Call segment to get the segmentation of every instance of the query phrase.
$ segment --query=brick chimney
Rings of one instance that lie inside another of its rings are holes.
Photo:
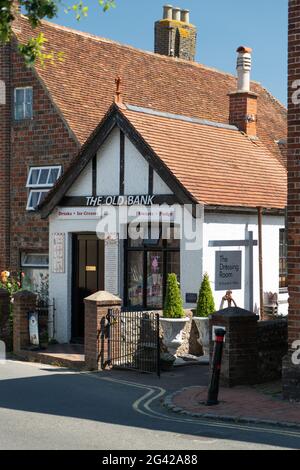
[[[229,123],[236,126],[243,132],[254,137],[257,135],[257,103],[258,95],[250,90],[251,85],[250,76],[252,61],[251,53],[253,49],[242,46],[237,49],[238,56],[237,63],[237,72],[238,76],[237,91],[229,93],[230,104]]]
[[[156,22],[155,25],[155,53],[172,57],[193,61],[195,60],[196,48],[197,30],[195,26],[190,23],[190,17],[189,10],[183,9],[169,5],[165,5],[163,8],[163,19]]]

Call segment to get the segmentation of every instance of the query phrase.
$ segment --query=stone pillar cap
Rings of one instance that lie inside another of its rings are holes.
[[[229,317],[233,318],[244,317],[251,317],[256,318],[256,314],[247,310],[236,307],[231,307],[219,311],[213,314],[212,316],[214,317],[215,315],[224,317],[228,318]]]
[[[109,306],[114,305],[120,305],[122,302],[120,298],[108,292],[104,291],[100,291],[96,293],[89,296],[84,299],[85,302],[93,302],[97,303],[97,305]]]
[[[21,290],[17,292],[13,295],[14,298],[19,297],[37,297],[37,294],[34,293],[30,291],[25,290]]]

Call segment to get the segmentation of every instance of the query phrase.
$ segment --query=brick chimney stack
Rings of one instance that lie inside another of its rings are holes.
[[[190,10],[182,9],[168,5],[163,6],[163,19],[156,22],[155,25],[155,53],[172,57],[193,61],[195,60],[196,48],[197,30],[195,26],[190,23]]]
[[[237,91],[233,92],[229,94],[230,104],[229,122],[233,125],[237,126],[241,131],[253,137],[257,136],[257,103],[258,95],[250,90],[250,84],[251,86],[250,76],[252,61],[251,53],[253,49],[242,46],[237,49],[238,56],[237,63],[237,72],[238,76]]]

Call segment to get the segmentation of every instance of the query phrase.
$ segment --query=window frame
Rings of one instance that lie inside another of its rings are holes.
[[[279,292],[282,293],[287,293],[288,291],[288,277],[287,256],[287,231],[284,227],[279,230]],[[285,259],[286,265],[286,270],[283,272],[281,269],[281,261]],[[281,285],[281,281],[284,276],[286,280],[286,284],[283,288]],[[283,233],[283,237],[282,239],[282,235]]]
[[[179,269],[181,274],[181,260],[180,256],[181,250],[181,239],[176,239],[179,243],[179,247],[172,247],[168,245],[168,240],[160,238],[162,246],[153,245],[144,240],[143,244],[139,247],[130,247],[130,240],[128,238],[124,240],[124,301],[125,309],[129,309],[133,311],[138,311],[142,310],[149,311],[159,311],[163,309],[163,307],[166,295],[167,279],[167,263],[168,253],[179,253]],[[163,266],[163,296],[161,308],[148,307],[147,300],[147,255],[152,252],[158,252],[162,253],[163,258],[162,262]],[[129,298],[128,294],[129,282],[129,274],[128,253],[132,252],[141,252],[143,255],[143,305],[135,306],[129,306]],[[162,222],[159,226],[160,237],[162,236]],[[175,225],[171,223],[171,227],[175,227]]]
[[[31,212],[35,212],[37,211],[37,207],[39,206],[42,194],[43,193],[47,193],[51,190],[48,188],[41,188],[37,189],[30,189],[27,200],[26,210]],[[30,206],[29,202],[30,202],[31,197],[32,193],[40,193],[37,206],[35,207]]]
[[[49,253],[31,252],[21,252],[20,255],[20,263],[21,269],[24,268],[30,268],[45,269],[49,269],[50,260],[49,259]],[[30,263],[28,264],[24,264],[23,259],[23,255],[28,255],[35,256],[46,257],[48,258],[48,262],[46,266],[46,264],[34,264]]]
[[[62,174],[62,165],[49,165],[45,166],[31,166],[29,169],[26,185],[26,188],[29,190],[28,193],[26,209],[29,212],[36,212],[37,208],[40,203],[41,196],[40,194],[38,206],[34,207],[30,206],[30,201],[32,193],[48,193],[53,187],[61,176]],[[46,183],[29,183],[32,176],[33,171],[39,171],[38,179],[39,181],[40,175],[42,170],[48,170],[48,175]],[[56,181],[53,183],[48,183],[51,174],[51,170],[58,170],[58,175]]]
[[[40,183],[34,184],[30,183],[30,179],[33,171],[39,171],[39,177],[42,170],[48,170],[49,172],[47,180],[48,182],[51,172],[51,170],[55,170],[58,169],[59,171],[56,181],[61,177],[62,170],[62,166],[60,165],[48,165],[46,166],[33,166],[29,168],[29,171],[26,184],[26,187],[30,189],[47,188],[51,188],[53,187],[55,183]]]
[[[14,115],[14,121],[19,122],[20,122],[33,119],[33,86],[24,86],[22,87],[15,87],[14,90],[14,105],[13,109]],[[18,91],[23,89],[24,93],[24,100],[22,104],[23,106],[23,113],[22,118],[17,118],[16,108],[17,104],[17,91]],[[31,116],[29,117],[26,116],[26,94],[25,90],[27,90],[30,89],[32,93],[31,94]]]

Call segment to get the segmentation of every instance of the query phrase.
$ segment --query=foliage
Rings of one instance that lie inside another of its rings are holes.
[[[205,274],[202,282],[199,294],[196,312],[196,316],[199,317],[204,317],[204,318],[209,316],[215,312],[215,304],[213,295],[208,274]]]
[[[164,309],[163,313],[165,318],[181,318],[186,317],[183,308],[183,304],[181,296],[180,289],[176,274],[169,274],[167,282],[167,289],[165,302]]]
[[[7,271],[3,271],[0,275],[0,288],[7,290],[11,297],[17,292],[21,290],[21,286],[20,277],[19,275],[15,277],[9,272]]]
[[[37,28],[40,24],[41,20],[45,18],[52,19],[57,16],[59,4],[61,4],[63,0],[0,0],[0,45],[10,41],[12,34],[12,24],[18,13],[16,8],[21,7],[24,14],[27,18],[32,28]],[[27,65],[31,66],[38,60],[43,66],[46,60],[53,63],[55,59],[62,61],[62,54],[55,54],[54,52],[44,53],[46,39],[41,33],[34,37],[30,38],[27,43],[18,45],[19,51],[23,56]],[[65,12],[73,11],[78,21],[83,17],[88,16],[88,6],[85,5],[83,0],[79,0],[70,6],[65,6]],[[104,12],[115,6],[115,0],[96,0]]]

